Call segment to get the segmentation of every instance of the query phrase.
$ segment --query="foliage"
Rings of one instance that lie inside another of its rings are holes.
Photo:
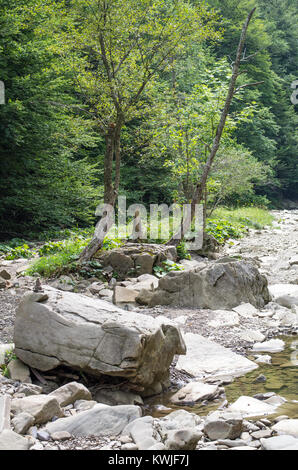
[[[158,276],[156,277],[160,278],[164,276],[168,273],[172,271],[183,271],[184,269],[184,267],[170,260],[165,260],[167,261],[163,261],[161,266],[155,266],[153,269],[155,276]]]

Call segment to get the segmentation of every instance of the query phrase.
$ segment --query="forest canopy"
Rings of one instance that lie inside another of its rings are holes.
[[[126,196],[129,203],[189,203],[195,185],[202,172],[218,123],[231,77],[234,58],[243,23],[250,10],[257,7],[247,34],[238,86],[224,130],[219,151],[208,179],[206,201],[209,212],[219,205],[238,207],[245,205],[278,207],[283,199],[298,199],[297,128],[297,106],[291,102],[291,85],[297,78],[298,9],[296,0],[210,0],[206,1],[146,0],[48,0],[0,0],[0,79],[5,85],[5,104],[0,104],[0,189],[0,238],[5,239],[22,235],[33,236],[36,232],[77,226],[86,227],[95,222],[95,209],[100,201],[119,193]],[[109,179],[103,169],[108,161],[111,167]]]

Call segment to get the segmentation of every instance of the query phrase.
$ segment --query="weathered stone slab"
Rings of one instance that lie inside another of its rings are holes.
[[[45,429],[51,434],[58,432],[65,431],[74,436],[87,436],[92,435],[96,436],[107,435],[119,435],[128,424],[141,416],[141,409],[137,406],[130,405],[110,406],[101,404],[97,404],[92,409],[79,413],[78,415],[59,419],[51,423],[48,423]]]
[[[175,354],[185,354],[185,346],[179,330],[175,325],[161,323],[151,317],[134,312],[125,311],[105,301],[81,295],[45,287],[43,294],[32,293],[25,296],[17,310],[14,335],[17,356],[25,363],[40,370],[45,371],[53,369],[59,365],[63,365],[78,369],[98,377],[103,374],[124,377],[144,388],[167,379],[169,367]]]
[[[176,367],[179,370],[183,370],[196,377],[213,376],[226,376],[235,377],[243,375],[250,371],[258,368],[257,364],[238,354],[202,336],[191,333],[186,333],[184,337],[187,349],[187,355],[179,358]]]

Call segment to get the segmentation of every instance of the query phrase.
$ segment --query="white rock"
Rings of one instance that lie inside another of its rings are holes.
[[[229,410],[241,413],[243,417],[250,417],[268,415],[273,414],[276,410],[276,406],[270,405],[260,400],[255,399],[251,397],[245,396],[240,396],[238,400],[231,405],[228,409]]]
[[[260,331],[256,330],[245,330],[239,334],[239,336],[243,341],[250,342],[261,342],[265,340],[265,337]]]
[[[296,437],[298,438],[298,419],[286,419],[288,420],[283,420],[275,424],[272,428],[272,430],[277,432],[278,434],[282,435],[284,434]]]
[[[280,352],[284,350],[285,345],[284,341],[283,341],[279,339],[272,339],[270,340],[265,342],[259,343],[255,343],[253,346],[252,350],[258,352],[268,352],[273,353]]]
[[[298,294],[298,286],[293,284],[277,284],[273,285],[269,285],[268,287],[271,294],[273,298],[277,298],[284,295],[290,295],[297,296]]]
[[[259,355],[261,356],[257,356],[255,360],[258,363],[271,364],[272,360],[271,356],[267,355]]]
[[[212,385],[206,384],[202,382],[190,382],[182,388],[171,397],[171,402],[173,403],[180,404],[192,402],[197,402],[205,400],[211,400],[215,398],[219,395],[220,391],[218,385]]]
[[[239,325],[239,317],[237,313],[232,311],[217,310],[212,312],[214,317],[212,321],[209,322],[209,325],[214,328],[225,327],[230,327]]]
[[[232,309],[241,316],[247,318],[251,318],[258,313],[258,311],[252,304],[248,303],[244,303]]]
[[[266,439],[261,439],[260,441],[263,449],[266,450],[284,450],[286,447],[294,445],[298,445],[298,439],[297,439],[290,435],[279,435],[281,436],[277,436]]]

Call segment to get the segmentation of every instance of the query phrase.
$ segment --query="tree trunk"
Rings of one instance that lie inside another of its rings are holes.
[[[195,207],[202,199],[206,185],[209,173],[218,150],[225,125],[235,91],[236,82],[239,75],[239,70],[248,27],[256,8],[254,8],[249,14],[243,26],[243,27],[237,51],[236,58],[233,68],[233,72],[229,87],[229,88],[225,103],[217,129],[213,144],[205,165],[203,171],[201,178],[197,185],[191,201],[191,220],[187,223],[181,222],[181,226],[180,231],[175,234],[167,244],[172,245],[179,244],[179,233],[182,240],[190,227],[195,214]]]
[[[106,146],[104,162],[104,202],[107,206],[104,210],[103,216],[105,217],[103,227],[101,227],[102,224],[100,220],[96,226],[94,235],[89,244],[85,247],[80,256],[80,263],[89,261],[102,246],[104,239],[112,226],[114,222],[114,217],[111,216],[113,212],[108,209],[114,209],[118,195],[120,179],[120,165],[121,161],[120,140],[122,124],[122,120],[120,118],[116,124],[111,123],[105,136]],[[114,185],[113,182],[113,163],[115,159],[115,168]]]

